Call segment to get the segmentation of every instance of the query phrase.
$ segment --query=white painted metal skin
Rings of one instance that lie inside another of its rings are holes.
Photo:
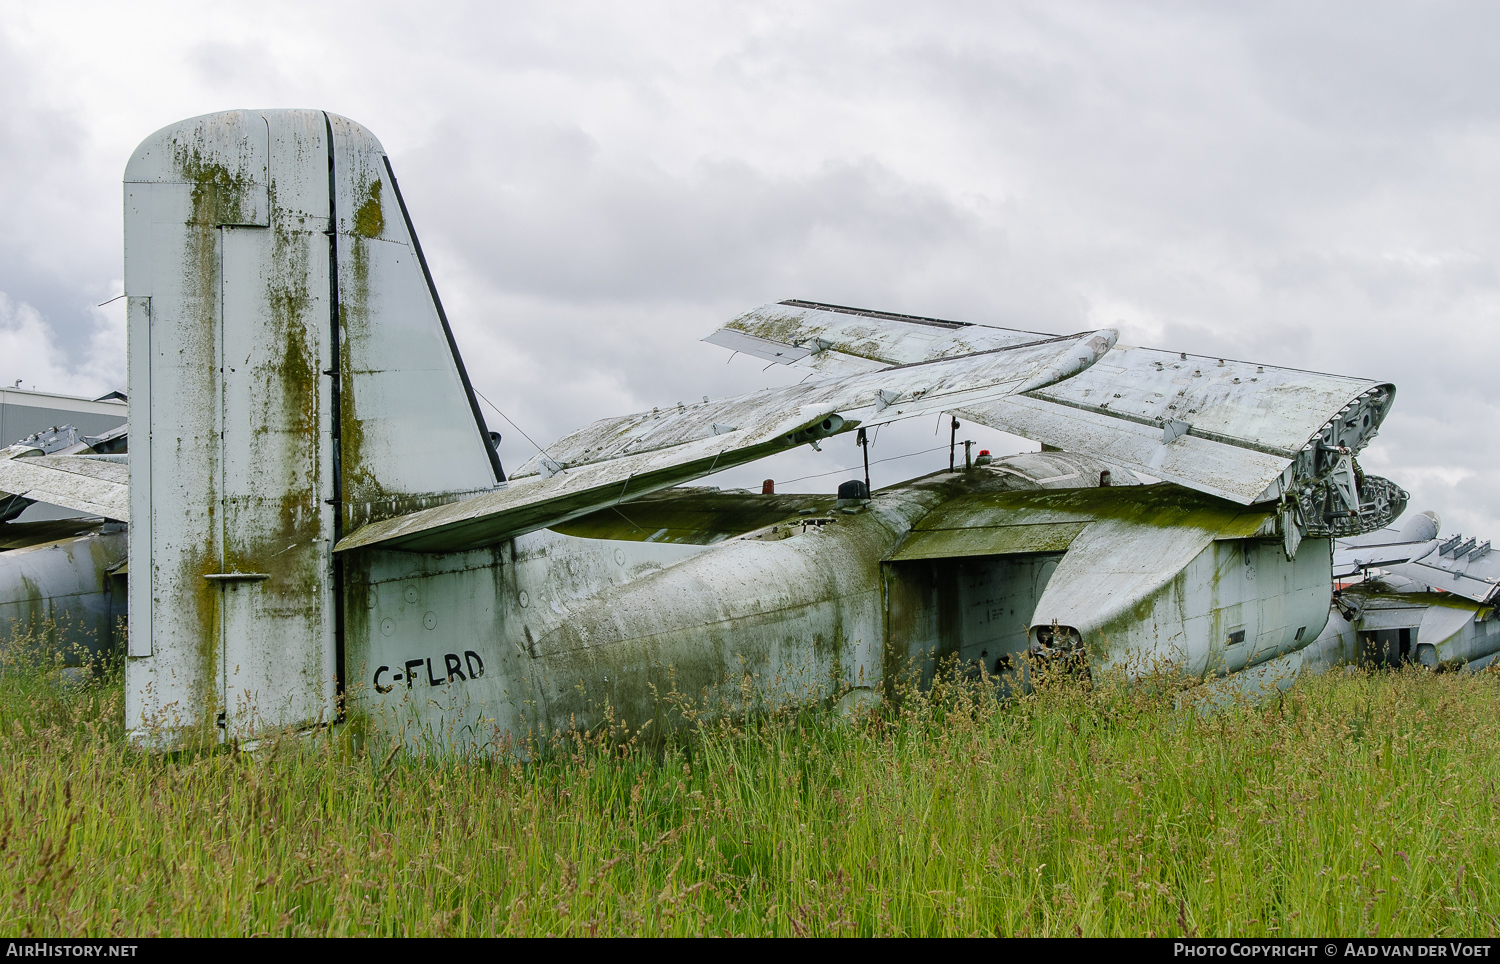
[[[1466,539],[1460,534],[1439,536],[1440,524],[1434,512],[1416,513],[1399,528],[1386,528],[1357,537],[1337,541],[1334,560],[1335,579],[1345,579],[1373,571],[1407,579],[1412,587],[1452,593],[1477,603],[1488,604],[1500,599],[1500,554],[1492,553],[1490,540]]]
[[[315,112],[234,112],[193,119],[157,132],[137,149],[126,169],[126,277],[129,325],[132,516],[150,524],[149,537],[130,540],[131,623],[126,711],[132,727],[157,726],[163,733],[208,722],[239,731],[254,730],[257,718],[303,726],[329,717],[333,695],[333,583],[325,549],[334,531],[329,433],[330,392],[317,372],[328,365],[328,179],[303,157],[327,158],[324,122]]]
[[[132,628],[127,669],[127,711],[132,727],[174,728],[216,722],[229,734],[253,732],[261,725],[310,725],[334,717],[339,577],[329,552],[345,525],[439,503],[497,484],[482,423],[465,415],[464,381],[451,352],[378,141],[354,123],[316,111],[239,111],[196,118],[161,130],[141,144],[126,169],[126,291],[129,307],[132,515],[149,525],[149,537],[131,540]]]
[[[951,409],[965,404],[1044,386],[1077,373],[1106,353],[1114,342],[1114,332],[1091,332],[974,355],[754,393],[722,400],[603,420],[560,440],[518,469],[509,489],[366,526],[339,543],[338,552],[377,546],[400,549],[446,550],[471,548],[511,537],[763,457],[853,429]]]
[[[1054,621],[1078,633],[1085,648],[1107,654],[1099,663],[1105,668],[1119,667],[1133,678],[1159,670],[1203,675],[1236,672],[1304,647],[1320,633],[1328,616],[1331,587],[1327,579],[1327,539],[1307,540],[1293,560],[1285,556],[1280,540],[1221,538],[1213,529],[1140,524],[1116,519],[1091,523],[1060,562],[1034,612],[1032,636],[1038,639]]]
[[[41,644],[61,658],[66,665],[80,665],[86,657],[104,654],[113,648],[126,611],[125,580],[112,575],[125,561],[126,534],[121,523],[98,524],[98,520],[76,520],[72,527],[85,530],[84,534],[54,538],[0,552],[0,648],[17,643]]]
[[[1393,586],[1378,578],[1358,589],[1342,591],[1322,634],[1304,653],[1303,672],[1318,673],[1342,666],[1392,666],[1407,661],[1432,668],[1481,669],[1500,654],[1500,620],[1495,619],[1495,609],[1453,595],[1415,591],[1403,580]]]
[[[1323,478],[1331,468],[1323,453],[1338,450],[1355,455],[1374,437],[1394,398],[1394,386],[1376,381],[1121,345],[1086,371],[1056,384],[963,408],[960,414],[974,421],[1063,448],[1088,454],[1242,504],[1279,498],[1299,483]],[[1034,340],[1036,333],[795,301],[754,308],[704,340],[773,361],[830,374],[943,358]]]
[[[352,122],[314,111],[240,111],[189,120],[151,136],[126,171],[126,257],[131,387],[130,515],[141,531],[130,547],[129,725],[140,740],[170,742],[188,728],[216,725],[224,738],[349,718],[443,748],[508,748],[531,735],[616,720],[672,725],[673,694],[739,705],[880,691],[913,658],[928,672],[937,656],[989,659],[987,646],[1058,648],[1057,632],[1042,641],[1035,624],[1065,619],[1091,664],[1135,669],[1146,657],[1205,674],[1261,662],[1311,638],[1327,609],[1328,549],[1319,538],[1295,545],[1300,529],[1285,504],[1240,505],[1170,485],[1098,488],[1103,472],[1134,482],[1117,462],[1054,452],[914,481],[845,507],[773,502],[780,497],[718,494],[719,523],[702,522],[703,493],[684,489],[626,502],[738,461],[880,421],[1064,388],[1114,356],[1111,331],[1056,338],[882,315],[815,310],[877,325],[894,357],[849,368],[808,386],[603,421],[561,441],[505,485],[387,161],[375,138]],[[1294,378],[1242,427],[1269,439],[1283,406],[1340,444],[1368,437],[1390,392],[1318,375],[1316,405]],[[909,605],[930,568],[986,559],[984,579],[925,608]],[[943,607],[1004,609],[1016,624],[945,634]],[[1244,655],[1221,652],[1236,625],[1249,641]],[[813,338],[803,360],[843,350]],[[703,539],[654,540],[712,527]],[[938,509],[960,523],[927,525]],[[650,511],[655,531],[629,518]]]

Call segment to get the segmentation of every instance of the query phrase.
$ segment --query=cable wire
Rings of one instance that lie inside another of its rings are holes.
[[[475,388],[475,394],[484,401],[509,424],[514,428],[545,457],[546,453],[544,449],[537,444],[523,429],[512,420],[490,400]]]
[[[862,465],[838,469],[822,473],[777,482],[778,486],[806,480],[862,469]],[[897,456],[871,461],[871,465],[929,454],[933,452],[945,450],[948,446],[940,446],[933,448]]]

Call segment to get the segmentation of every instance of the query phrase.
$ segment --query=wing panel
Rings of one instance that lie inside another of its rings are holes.
[[[986,425],[1099,458],[1245,504],[1292,495],[1310,533],[1344,535],[1386,523],[1404,508],[1406,494],[1386,480],[1366,479],[1352,460],[1375,436],[1394,399],[1394,386],[1370,380],[1132,346],[1114,346],[1108,357],[1074,375],[1021,396],[964,410],[966,416]],[[978,352],[1045,337],[1037,333],[795,301],[763,306],[734,319],[707,340],[735,337],[756,339],[756,343],[806,349],[809,353],[789,364],[822,373],[848,371],[851,361],[896,366]]]
[[[1107,359],[1069,380],[1034,393],[1039,399],[1145,422],[1159,427],[1168,419],[1189,423],[1190,433],[1292,459],[1334,418],[1368,391],[1390,387],[1371,380],[1128,346],[1117,345]],[[1384,410],[1363,412],[1357,448],[1369,442]]]
[[[390,548],[443,551],[478,547],[779,452],[865,424],[877,424],[1048,384],[1092,362],[1113,344],[1113,332],[1095,332],[1014,348],[750,394],[708,403],[603,420],[563,439],[517,471],[510,488],[364,526],[339,543],[339,551],[378,544]]]
[[[21,458],[0,458],[0,492],[79,511],[96,514],[115,521],[129,522],[128,465],[85,457],[52,455]]]
[[[1050,334],[1015,330],[797,301],[787,301],[758,307],[728,322],[723,328],[703,340],[722,345],[721,337],[751,336],[759,343],[804,349],[804,355],[797,357],[758,356],[782,363],[810,367],[818,355],[829,350],[884,365],[904,365],[1030,343],[1055,337]]]
[[[1060,405],[1039,398],[1018,395],[961,410],[960,416],[1004,431],[1125,466],[1130,469],[1243,504],[1255,502],[1292,462],[1287,458],[1185,434],[1166,443],[1161,428],[1103,413]]]
[[[1054,382],[1088,365],[1109,350],[1113,332],[1093,332],[992,351],[762,391],[709,402],[682,405],[599,421],[558,441],[514,472],[516,478],[667,448],[738,431],[749,432],[756,444],[837,413],[840,425],[873,425],[978,403]],[[827,435],[841,430],[830,425]]]
[[[1434,554],[1419,560],[1393,564],[1382,567],[1389,571],[1409,578],[1416,582],[1482,603],[1492,602],[1500,593],[1500,582],[1488,567],[1468,566],[1438,557]]]

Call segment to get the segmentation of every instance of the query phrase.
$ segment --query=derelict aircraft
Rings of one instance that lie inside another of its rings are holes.
[[[1303,654],[1302,668],[1316,673],[1338,665],[1360,664],[1390,666],[1408,662],[1438,670],[1479,670],[1493,663],[1500,654],[1500,620],[1496,620],[1496,603],[1500,598],[1500,557],[1492,554],[1490,541],[1456,534],[1442,539],[1437,515],[1424,511],[1408,518],[1402,525],[1336,541],[1332,574],[1339,582],[1328,624]]]
[[[130,437],[128,464],[32,451],[0,460],[0,490],[135,522],[128,546],[127,725],[139,741],[160,746],[207,725],[229,739],[344,720],[458,750],[502,747],[530,735],[615,721],[664,725],[670,693],[731,700],[877,699],[904,667],[952,656],[1006,676],[1032,656],[1067,655],[1097,669],[1223,674],[1272,661],[1311,644],[1330,618],[1332,538],[1378,531],[1402,513],[1407,494],[1354,462],[1390,410],[1395,388],[1383,382],[1121,345],[1109,329],[1061,336],[795,301],[763,306],[729,322],[705,341],[809,372],[805,383],[597,421],[557,441],[505,477],[385,151],[363,126],[321,110],[243,110],[188,119],[150,135],[128,160],[124,188]],[[872,493],[856,482],[834,496],[723,492],[686,482],[829,437],[943,412],[1045,443],[1045,451],[930,475]]]

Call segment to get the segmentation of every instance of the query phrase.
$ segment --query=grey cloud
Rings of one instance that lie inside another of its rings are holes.
[[[695,342],[723,319],[764,301],[797,296],[1056,332],[1122,320],[1129,339],[1192,351],[1392,379],[1401,387],[1397,409],[1367,460],[1452,519],[1500,536],[1500,498],[1490,495],[1500,456],[1486,441],[1497,412],[1486,399],[1500,322],[1500,125],[1491,42],[1498,13],[1480,4],[1220,5],[1162,4],[633,5],[292,8],[163,16],[149,58],[121,39],[69,23],[69,43],[88,44],[106,69],[80,82],[0,36],[0,215],[14,229],[0,239],[0,291],[38,307],[61,333],[88,333],[87,303],[103,299],[119,265],[119,165],[134,142],[165,121],[163,106],[323,105],[368,124],[387,144],[477,385],[543,442],[594,418],[699,394],[748,390],[782,376]],[[104,135],[104,102],[126,105],[131,134]],[[193,76],[212,97],[182,98],[182,76]],[[509,461],[527,455],[515,433],[504,428]],[[129,98],[106,99],[107,84],[127,88]]]
[[[763,287],[770,278],[788,284],[857,270],[864,279],[919,268],[935,251],[970,240],[979,226],[939,191],[902,181],[871,159],[832,163],[800,177],[772,177],[739,160],[704,159],[683,178],[626,158],[605,157],[589,139],[577,131],[538,131],[533,136],[481,144],[449,127],[404,168],[422,175],[421,197],[430,209],[467,212],[447,225],[447,241],[458,256],[484,268],[487,281],[504,289],[571,299],[702,299],[730,290]],[[453,166],[454,149],[467,163]]]
[[[37,78],[37,65],[0,33],[0,185],[0,223],[7,227],[0,235],[0,291],[39,310],[65,338],[82,339],[95,324],[87,306],[105,299],[111,280],[119,276],[119,241],[100,234],[96,212],[119,207],[119,188],[96,176],[86,122],[73,111],[52,103]]]

